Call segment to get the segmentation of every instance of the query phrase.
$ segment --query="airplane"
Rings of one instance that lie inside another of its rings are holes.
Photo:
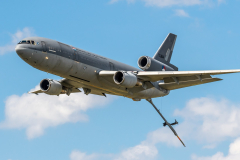
[[[177,35],[170,33],[168,35],[152,58],[148,56],[141,56],[138,60],[138,65],[140,69],[131,66],[87,51],[82,49],[53,40],[39,37],[29,37],[22,40],[17,44],[15,50],[19,57],[34,68],[62,77],[64,78],[58,81],[51,79],[43,79],[40,83],[40,89],[29,93],[37,94],[42,93],[59,96],[61,94],[65,94],[69,96],[72,93],[76,93],[83,91],[85,95],[93,94],[106,97],[107,94],[127,97],[135,101],[147,100],[155,109],[164,121],[163,125],[168,126],[185,147],[185,145],[172,126],[179,123],[175,120],[175,123],[169,123],[153,103],[152,98],[167,96],[171,90],[223,80],[219,78],[214,78],[210,75],[224,74],[240,72],[240,69],[236,70],[215,70],[193,71],[178,71],[177,67],[170,63],[177,36]]]

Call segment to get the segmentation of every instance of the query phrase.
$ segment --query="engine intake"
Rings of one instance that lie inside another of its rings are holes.
[[[141,70],[146,70],[150,68],[151,64],[151,59],[150,58],[146,56],[143,56],[139,58],[138,63],[139,68],[143,69]]]
[[[138,63],[139,68],[140,68],[145,71],[171,71],[178,70],[178,68],[171,64],[170,63],[166,64],[165,64],[157,60],[147,56],[143,56],[139,58]]]
[[[132,88],[141,84],[141,82],[139,82],[137,78],[133,73],[129,72],[128,72],[119,71],[115,73],[113,77],[114,82],[119,85],[129,88]]]
[[[57,82],[59,81],[47,79],[43,79],[40,83],[40,87],[43,92],[50,95],[59,95],[62,91],[62,87],[61,83]]]

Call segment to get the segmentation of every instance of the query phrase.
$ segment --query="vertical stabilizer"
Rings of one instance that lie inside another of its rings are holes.
[[[178,36],[171,33],[169,33],[169,34],[164,41],[155,54],[153,58],[159,61],[164,62],[170,62],[171,58],[175,43],[177,37]]]
[[[171,66],[172,67],[176,70],[177,70],[179,69],[175,66],[171,64],[170,63],[170,62],[172,55],[174,47],[176,41],[177,35],[175,35],[171,33],[168,34],[168,35],[157,51],[153,57],[155,59],[161,62]]]

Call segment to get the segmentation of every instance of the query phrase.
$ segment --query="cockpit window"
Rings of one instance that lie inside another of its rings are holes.
[[[22,40],[24,41],[20,41],[19,44],[26,44],[26,40]]]
[[[30,44],[35,45],[35,41],[31,40],[23,40],[18,43],[19,44]]]

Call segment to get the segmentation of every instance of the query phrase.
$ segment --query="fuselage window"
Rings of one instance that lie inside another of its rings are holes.
[[[31,44],[35,45],[35,42],[33,41],[31,41]]]
[[[27,44],[30,44],[30,40],[29,41],[28,39]]]

